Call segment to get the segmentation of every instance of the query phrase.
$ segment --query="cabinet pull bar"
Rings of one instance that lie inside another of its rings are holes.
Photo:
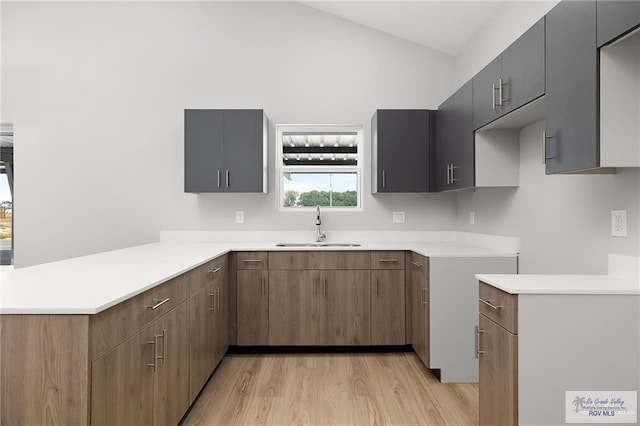
[[[473,327],[475,332],[474,335],[475,339],[474,337],[475,355],[474,353],[475,359],[478,359],[480,355],[485,353],[485,351],[481,351],[480,348],[480,334],[485,332],[484,330],[480,330],[478,325],[477,327],[477,325]]]
[[[260,259],[243,259],[242,262],[247,263],[258,263],[263,261]]]
[[[221,186],[221,173],[219,169],[217,172],[217,188],[220,188]]]
[[[495,84],[496,83],[492,84],[492,109],[496,110],[496,97],[495,99],[496,88]]]
[[[422,288],[421,297],[421,303],[423,306],[428,304],[428,289],[425,287]],[[427,297],[424,296],[426,295]]]
[[[452,163],[451,166],[451,184],[453,184],[457,179],[455,177],[455,169],[459,168]]]
[[[399,260],[400,259],[395,259],[389,258],[387,259],[379,259],[379,262],[384,262],[389,263],[398,262]]]
[[[489,307],[495,310],[498,310],[502,308],[502,306],[497,306],[488,301],[485,300],[481,298],[479,298],[479,301]]]
[[[265,280],[263,275],[261,278],[261,293],[263,297],[265,294]]]
[[[166,341],[167,329],[163,329],[163,332],[161,336],[162,338],[163,343],[162,344],[163,350],[161,360],[162,358],[162,362],[163,366],[165,364],[166,354]]]
[[[501,78],[499,78],[499,102],[498,106],[502,107],[503,105],[504,100],[503,97],[503,79]]]
[[[413,261],[412,260],[411,264],[419,268],[421,268],[423,265],[420,263]]]
[[[323,296],[326,297],[326,277],[324,277],[323,282]]]
[[[382,188],[385,189],[386,187],[386,173],[384,169],[382,171]]]
[[[230,182],[230,175],[229,170],[227,170],[225,171],[226,183],[226,188],[229,188]]]
[[[153,367],[154,372],[155,372],[157,367],[156,363],[157,351],[157,337],[159,336],[154,336],[154,340],[152,341],[147,341],[146,343],[154,346],[153,359],[153,363],[147,364],[148,367]]]
[[[209,293],[208,296],[212,298],[211,301],[210,307],[207,309],[210,311],[214,311],[215,313],[215,304],[214,297],[215,297],[214,293]]]
[[[546,164],[547,160],[554,158],[555,157],[551,157],[547,156],[546,141],[553,138],[552,136],[547,136],[546,130],[544,131],[543,132],[543,138],[542,143],[543,141],[542,148],[542,164]]]
[[[154,310],[166,303],[171,299],[169,297],[157,303],[153,306],[149,307],[150,309]]]

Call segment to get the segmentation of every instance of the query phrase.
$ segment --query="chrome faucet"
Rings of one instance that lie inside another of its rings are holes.
[[[321,227],[322,222],[321,221],[320,211],[320,207],[318,204],[316,214],[317,214],[316,219],[316,242],[320,242],[324,240],[326,237],[326,233],[322,232]]]

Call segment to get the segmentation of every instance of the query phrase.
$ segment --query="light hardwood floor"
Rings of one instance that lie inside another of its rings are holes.
[[[441,384],[421,363],[415,353],[378,353],[374,354],[283,354],[227,355],[184,421],[183,425],[455,425],[477,425],[478,413],[478,384]]]

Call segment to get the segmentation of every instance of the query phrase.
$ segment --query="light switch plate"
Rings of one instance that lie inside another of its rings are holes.
[[[244,211],[236,211],[235,213],[236,223],[240,224],[244,223]]]
[[[611,235],[618,237],[627,237],[627,210],[611,210]]]
[[[397,212],[393,212],[393,223],[405,223],[405,212],[403,211],[399,211]]]

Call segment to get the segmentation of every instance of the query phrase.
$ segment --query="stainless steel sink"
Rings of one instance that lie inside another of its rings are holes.
[[[278,247],[360,247],[362,244],[352,243],[279,243],[275,245]]]

